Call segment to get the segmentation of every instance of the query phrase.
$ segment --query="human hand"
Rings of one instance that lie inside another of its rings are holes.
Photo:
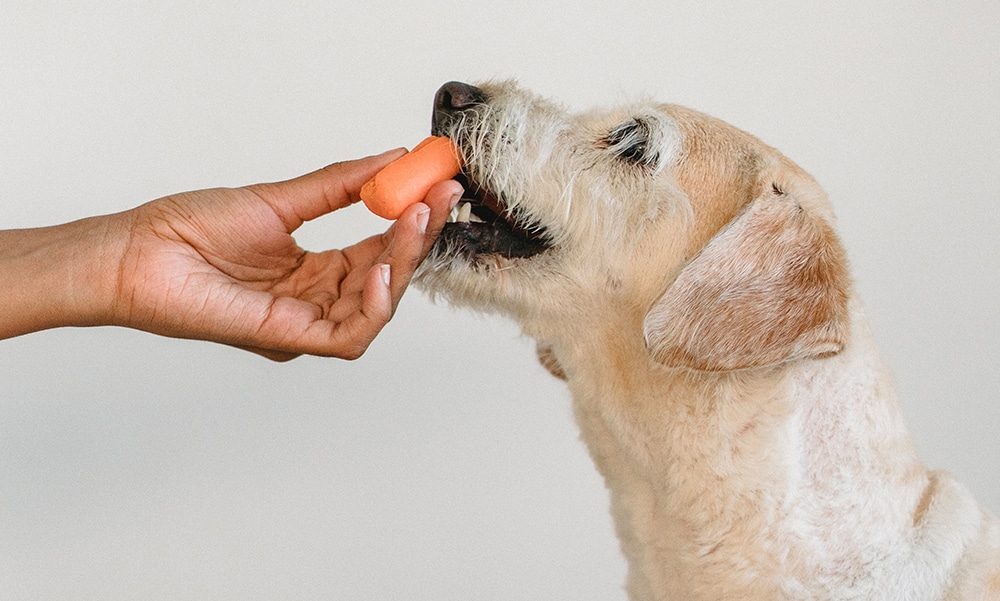
[[[394,151],[373,157],[335,164],[291,181],[232,189],[201,190],[166,197],[113,217],[119,226],[107,228],[124,236],[115,276],[105,321],[173,337],[210,340],[240,347],[279,361],[303,354],[358,358],[391,317],[417,266],[424,259],[462,190],[454,180],[437,184],[424,201],[409,208],[387,231],[340,250],[308,253],[297,245],[291,234],[304,222],[357,202],[361,185],[402,152]]]

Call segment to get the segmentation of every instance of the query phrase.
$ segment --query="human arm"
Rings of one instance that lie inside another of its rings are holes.
[[[359,357],[390,318],[414,271],[435,239],[462,187],[452,180],[433,187],[424,202],[409,208],[387,231],[340,250],[312,253],[299,248],[290,234],[304,222],[356,202],[362,183],[403,152],[396,151],[365,159],[339,163],[290,181],[231,189],[204,190],[165,197],[125,212],[46,228],[0,232],[0,305],[5,308],[0,320],[0,338],[58,326],[122,325],[174,337],[210,340],[244,348],[275,359],[287,359],[303,353],[350,358]],[[385,265],[390,273],[386,286]]]

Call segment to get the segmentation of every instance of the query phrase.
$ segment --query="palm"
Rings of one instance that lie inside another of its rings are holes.
[[[177,195],[149,203],[132,212],[131,236],[119,273],[120,309],[127,325],[172,336],[211,339],[250,349],[273,358],[290,358],[302,352],[358,357],[390,315],[426,247],[425,241],[395,227],[344,249],[315,253],[302,250],[290,234],[305,220],[356,201],[353,185],[338,188],[339,196],[326,189],[312,204],[288,208],[289,196],[302,191],[285,191],[278,185],[212,190]],[[382,308],[373,299],[372,267],[378,263],[393,264],[392,306]],[[435,229],[442,222],[446,209],[435,210]]]

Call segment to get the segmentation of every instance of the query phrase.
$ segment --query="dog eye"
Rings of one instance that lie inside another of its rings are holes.
[[[645,166],[654,166],[658,160],[658,155],[650,150],[650,127],[648,123],[638,119],[632,119],[615,127],[602,141],[601,145],[617,157],[634,164]]]

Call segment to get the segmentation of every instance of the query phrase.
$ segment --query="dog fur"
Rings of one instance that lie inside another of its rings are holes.
[[[632,600],[761,599],[1000,599],[1000,526],[950,474],[926,470],[917,457],[904,424],[890,376],[883,365],[851,281],[828,199],[815,180],[776,150],[728,124],[684,107],[647,102],[576,115],[509,82],[486,82],[473,89],[481,95],[436,121],[435,130],[459,142],[469,179],[501,196],[511,216],[546,239],[548,249],[530,256],[509,258],[497,253],[472,253],[444,235],[418,275],[420,286],[452,303],[512,317],[537,341],[541,363],[568,383],[582,437],[609,490],[614,524],[629,565],[627,590]]]

